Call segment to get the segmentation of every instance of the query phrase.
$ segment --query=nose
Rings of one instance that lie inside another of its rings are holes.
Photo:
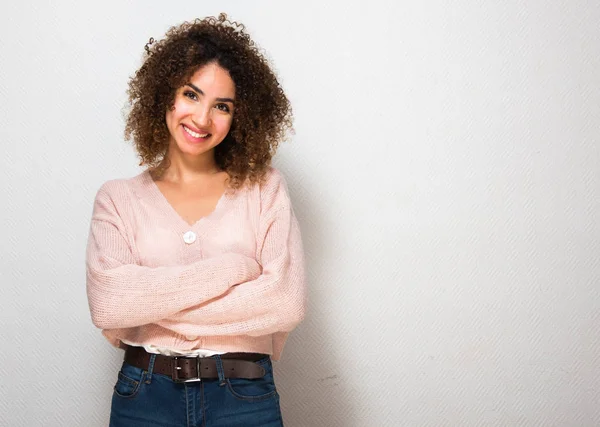
[[[198,128],[204,128],[210,126],[211,122],[211,110],[209,106],[198,106],[198,107],[192,116],[192,120]]]

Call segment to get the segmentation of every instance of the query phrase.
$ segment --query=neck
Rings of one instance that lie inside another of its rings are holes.
[[[171,145],[163,162],[168,165],[161,175],[161,180],[184,183],[194,182],[207,176],[220,172],[220,170],[216,163],[214,156],[214,149],[199,156],[193,156],[187,155],[175,149]]]

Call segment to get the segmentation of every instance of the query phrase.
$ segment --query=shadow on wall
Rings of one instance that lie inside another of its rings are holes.
[[[282,359],[274,364],[276,382],[280,396],[285,427],[354,427],[355,413],[358,403],[351,400],[352,395],[345,380],[350,374],[344,370],[344,365],[348,367],[335,347],[338,337],[334,336],[331,325],[324,324],[326,319],[321,314],[328,312],[328,301],[324,300],[313,280],[315,274],[328,268],[326,258],[314,254],[326,254],[331,243],[324,241],[324,225],[317,213],[315,200],[311,200],[311,194],[297,194],[294,190],[302,187],[298,184],[302,175],[295,165],[286,164],[282,169],[287,181],[295,213],[300,223],[307,261],[306,266],[309,291],[308,309],[305,321],[291,334],[283,352]]]

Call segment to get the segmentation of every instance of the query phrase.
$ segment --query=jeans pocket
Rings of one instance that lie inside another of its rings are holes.
[[[263,367],[266,372],[263,377],[256,379],[230,378],[226,381],[229,392],[238,399],[249,401],[259,401],[277,396],[277,392],[274,381],[271,362],[268,357],[257,362],[256,363]]]
[[[123,362],[121,369],[118,373],[117,381],[114,387],[114,393],[118,396],[125,398],[134,398],[138,393],[142,385],[145,378],[146,372],[140,368],[135,367]]]

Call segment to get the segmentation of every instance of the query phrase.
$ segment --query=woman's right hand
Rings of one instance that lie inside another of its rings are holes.
[[[238,273],[234,279],[234,283],[230,283],[232,287],[241,283],[257,279],[262,273],[262,268],[258,262],[254,259],[241,254],[232,253],[231,256],[233,256],[233,262],[237,265],[239,265],[239,269]]]

